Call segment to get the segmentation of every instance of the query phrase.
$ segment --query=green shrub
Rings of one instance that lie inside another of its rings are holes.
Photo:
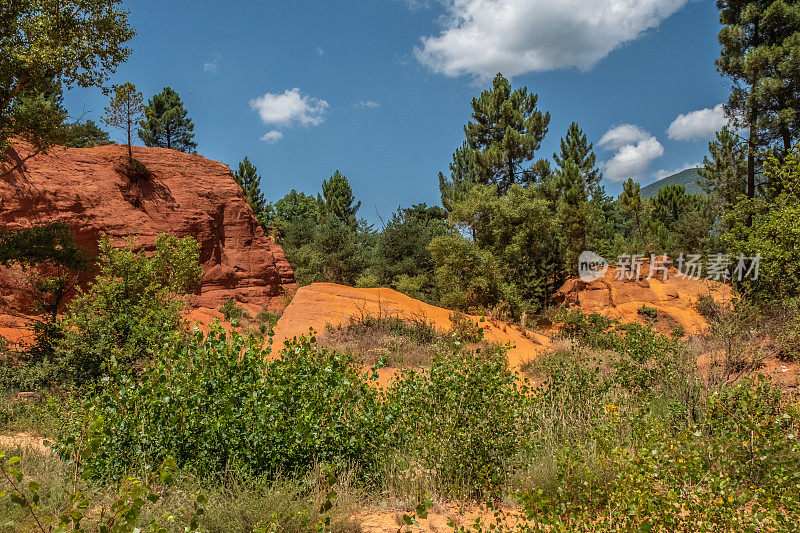
[[[524,388],[518,385],[516,374],[509,370],[503,353],[478,353],[436,357],[427,372],[406,371],[392,386],[387,394],[387,404],[394,420],[393,437],[410,461],[429,474],[442,493],[462,497],[501,493],[513,462],[524,442],[519,427],[526,412],[527,398]]]
[[[658,315],[658,311],[657,308],[648,306],[644,304],[637,310],[640,315],[647,317],[651,319],[656,319]]]
[[[109,364],[113,364],[117,371],[130,371],[137,362],[151,357],[173,338],[173,333],[181,328],[180,312],[186,304],[182,296],[194,289],[203,271],[199,265],[199,244],[191,237],[181,239],[161,233],[156,240],[154,253],[149,257],[143,252],[136,252],[133,247],[113,248],[106,239],[100,242],[99,273],[86,292],[80,292],[70,305],[68,314],[61,324],[63,338],[58,341],[53,380],[59,382],[63,380],[78,384],[96,380],[105,372]]]
[[[228,321],[236,320],[249,316],[246,310],[240,306],[236,304],[235,300],[231,299],[226,300],[220,308],[220,311],[223,315],[224,319]]]
[[[560,323],[559,334],[562,338],[575,338],[588,345],[594,347],[598,347],[608,343],[607,337],[613,333],[613,329],[620,323],[616,320],[597,314],[585,314],[579,309],[560,309],[553,318],[554,322]]]
[[[363,476],[374,472],[378,452],[384,444],[386,425],[378,392],[368,384],[365,376],[343,355],[320,348],[305,338],[287,345],[276,360],[268,361],[261,340],[251,337],[244,341],[237,333],[228,338],[222,330],[214,327],[205,340],[199,332],[186,345],[170,343],[136,380],[124,373],[112,375],[89,403],[88,412],[103,419],[100,451],[88,466],[97,477],[116,477],[129,470],[157,463],[168,456],[174,457],[178,465],[208,476],[232,470],[248,474],[268,474],[304,472],[317,463],[330,463],[342,467],[351,463],[359,465]]]
[[[710,319],[716,316],[720,311],[720,306],[711,295],[700,295],[695,303],[695,308],[704,318]]]

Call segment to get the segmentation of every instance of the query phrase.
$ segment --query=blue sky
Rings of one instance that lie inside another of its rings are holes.
[[[246,155],[259,167],[266,196],[274,201],[293,189],[316,194],[322,181],[337,169],[347,175],[362,206],[360,214],[373,222],[387,218],[398,205],[439,203],[437,172],[446,170],[453,150],[463,141],[462,125],[470,118],[469,100],[489,84],[491,75],[499,70],[539,95],[539,107],[552,113],[549,133],[537,157],[550,157],[571,121],[577,121],[595,144],[608,193],[618,194],[621,181],[630,176],[644,183],[702,161],[713,133],[724,121],[719,105],[727,98],[727,84],[714,69],[719,25],[714,1],[681,0],[416,0],[276,1],[127,1],[136,35],[131,59],[119,68],[113,82],[133,81],[147,99],[167,85],[179,92],[195,123],[199,154],[233,166]],[[71,113],[99,120],[106,100],[98,90],[70,90],[65,101]]]

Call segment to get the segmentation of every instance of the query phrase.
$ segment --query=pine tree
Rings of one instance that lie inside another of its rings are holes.
[[[238,170],[233,173],[233,177],[236,182],[242,189],[246,200],[252,209],[253,213],[257,217],[263,213],[267,204],[266,200],[260,189],[261,179],[256,168],[249,160],[246,156],[243,161],[239,163]]]
[[[642,217],[644,213],[644,203],[641,197],[640,185],[629,178],[623,185],[623,190],[619,198],[623,210],[632,216],[640,238],[644,240],[642,228]]]
[[[734,204],[738,197],[746,193],[747,173],[747,165],[745,153],[734,134],[725,126],[721,131],[717,132],[715,141],[708,142],[709,156],[704,157],[703,166],[697,169],[701,177],[697,182],[704,192],[710,196],[716,211],[726,209]]]
[[[721,47],[720,57],[716,62],[718,71],[732,80],[732,88],[726,110],[737,126],[749,128],[747,151],[747,195],[752,199],[756,193],[755,177],[760,163],[759,152],[775,138],[781,138],[784,154],[788,153],[798,133],[798,113],[800,109],[800,26],[800,11],[796,3],[782,0],[754,2],[750,0],[718,0],[717,5],[720,10],[720,21],[723,26],[718,37]]]
[[[579,127],[577,123],[572,122],[569,127],[566,136],[561,139],[560,144],[560,153],[554,153],[553,157],[557,167],[562,171],[569,160],[576,165],[584,179],[587,191],[593,193],[598,186],[602,178],[602,175],[596,165],[596,155],[593,151],[593,143],[588,143],[587,136]]]
[[[322,186],[321,211],[324,213],[330,213],[336,216],[343,222],[353,228],[357,226],[356,214],[361,205],[360,201],[354,204],[355,198],[347,178],[337,170],[329,179],[323,181]]]
[[[588,249],[587,232],[589,209],[589,196],[584,176],[580,167],[572,159],[563,160],[563,167],[558,176],[559,188],[561,192],[557,205],[558,217],[562,227],[567,247],[567,255],[566,259],[568,265],[577,264],[578,255],[583,251]]]
[[[508,80],[498,73],[493,81],[491,89],[483,92],[471,102],[473,121],[468,122],[464,129],[468,146],[475,151],[476,165],[480,175],[479,182],[485,184],[497,184],[499,193],[504,194],[513,183],[525,184],[534,181],[536,173],[533,166],[529,165],[546,135],[550,119],[550,113],[543,113],[536,108],[538,96],[534,94],[528,94],[527,88],[523,87],[512,91]]]
[[[88,148],[111,144],[109,133],[103,130],[92,120],[85,120],[87,121],[71,123],[66,126],[66,141],[65,146],[80,148]]]
[[[192,141],[194,137],[194,125],[178,94],[171,87],[165,87],[161,93],[156,95],[149,101],[145,111],[146,118],[141,121],[138,134],[146,146],[153,146],[173,149],[184,152],[193,152],[198,145]]]
[[[131,140],[132,129],[142,116],[144,111],[143,100],[143,96],[132,83],[128,82],[115,87],[108,107],[106,107],[102,122],[111,127],[116,127],[123,130],[127,136],[128,155],[129,163],[133,163]]]
[[[443,206],[447,211],[451,211],[455,203],[463,199],[471,186],[481,182],[479,171],[477,167],[476,150],[471,148],[465,141],[455,152],[452,157],[452,161],[450,165],[450,178],[445,177],[443,173],[439,172],[439,187]]]
[[[663,224],[667,229],[671,229],[685,210],[690,199],[686,194],[685,187],[681,185],[672,184],[661,188],[651,202],[653,210],[652,214],[656,221]]]

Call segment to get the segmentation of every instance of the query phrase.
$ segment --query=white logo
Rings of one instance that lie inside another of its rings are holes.
[[[584,251],[579,255],[578,267],[578,271],[580,279],[585,282],[588,283],[604,277],[609,267],[608,263],[602,256],[590,251]]]

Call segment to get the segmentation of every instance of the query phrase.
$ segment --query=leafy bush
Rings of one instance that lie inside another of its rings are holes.
[[[656,319],[658,315],[657,308],[651,307],[644,304],[637,310],[640,315],[647,317],[651,319]]]
[[[464,496],[491,494],[501,491],[512,464],[523,443],[522,435],[518,430],[526,410],[527,400],[525,388],[518,385],[516,374],[509,370],[503,351],[496,353],[463,354],[436,358],[427,372],[406,371],[388,390],[387,404],[394,420],[393,437],[407,455],[410,462],[428,473],[443,493]]]
[[[695,309],[704,317],[708,319],[712,318],[720,312],[720,306],[710,294],[708,295],[700,295],[695,303]]]
[[[318,348],[313,341],[305,338],[285,346],[278,359],[269,362],[261,341],[252,337],[245,340],[235,333],[228,339],[222,329],[214,328],[205,339],[199,332],[185,345],[174,343],[162,351],[137,380],[124,373],[112,375],[89,403],[88,411],[103,421],[99,453],[87,465],[96,477],[118,477],[128,470],[158,463],[168,456],[174,457],[178,465],[208,476],[232,470],[248,474],[268,474],[305,472],[316,463],[330,463],[342,467],[350,463],[359,464],[363,476],[374,472],[378,452],[384,444],[386,425],[378,392],[368,384],[365,376],[343,355]]]
[[[221,307],[220,311],[223,315],[226,321],[237,320],[249,316],[246,310],[240,306],[238,306],[232,298],[226,300]]]
[[[199,262],[199,244],[191,237],[181,239],[163,234],[156,239],[154,252],[150,258],[143,252],[136,252],[133,247],[113,248],[106,239],[100,242],[99,273],[86,292],[80,292],[69,308],[69,313],[61,325],[63,337],[58,343],[53,380],[59,382],[66,380],[79,384],[95,380],[101,376],[110,362],[118,372],[131,370],[136,362],[154,355],[181,325],[180,312],[187,303],[180,297],[195,288],[202,272]]]

